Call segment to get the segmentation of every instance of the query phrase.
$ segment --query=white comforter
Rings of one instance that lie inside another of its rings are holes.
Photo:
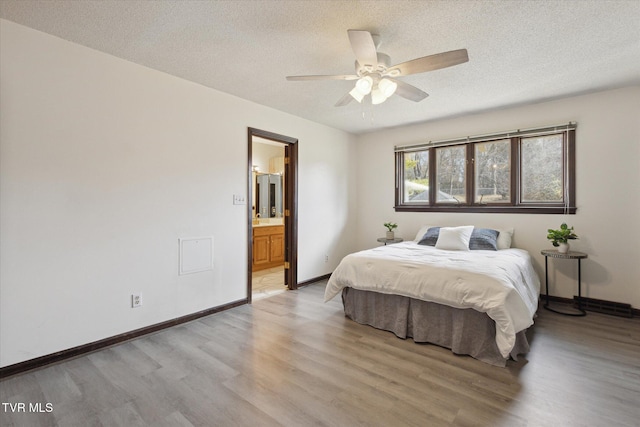
[[[515,343],[515,334],[531,326],[537,308],[540,282],[532,266],[528,252],[520,249],[508,249],[496,251],[447,251],[428,246],[419,245],[414,242],[404,242],[350,254],[343,259],[331,276],[325,291],[325,301],[332,299],[345,287],[388,294],[395,294],[446,305],[457,308],[471,308],[485,313],[496,322],[496,343],[503,357],[507,358]]]

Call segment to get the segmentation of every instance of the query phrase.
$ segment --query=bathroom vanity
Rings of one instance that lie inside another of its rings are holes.
[[[266,224],[262,225],[253,225],[253,250],[252,271],[257,271],[269,268],[280,266],[284,264],[285,254],[284,225],[277,225]]]

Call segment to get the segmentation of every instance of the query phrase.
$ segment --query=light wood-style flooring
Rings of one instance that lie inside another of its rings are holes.
[[[464,356],[455,356],[447,349],[396,338],[393,334],[355,323],[344,317],[340,297],[323,304],[324,282],[320,282],[200,319],[67,361],[0,381],[1,402],[51,403],[52,413],[14,413],[0,409],[0,426],[395,426],[638,426],[640,421],[640,319],[626,319],[593,313],[581,318],[564,317],[542,309],[530,334],[531,352],[518,362],[509,362],[506,368],[497,368]]]

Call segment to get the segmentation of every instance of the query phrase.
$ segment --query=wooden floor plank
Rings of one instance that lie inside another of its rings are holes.
[[[397,338],[392,333],[357,324],[344,316],[340,298],[324,303],[324,281],[209,316],[77,358],[4,379],[0,383],[0,397],[4,403],[51,403],[54,412],[44,413],[0,411],[1,426],[107,426],[207,426],[211,425],[320,426],[549,426],[636,426],[640,417],[640,319],[626,319],[589,312],[586,317],[572,318],[541,310],[528,334],[532,351],[518,361],[509,361],[506,368],[497,368],[465,356],[456,356],[446,349]]]

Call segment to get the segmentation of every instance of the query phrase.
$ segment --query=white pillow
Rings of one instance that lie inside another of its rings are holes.
[[[499,233],[497,240],[497,250],[503,249],[507,249],[511,248],[512,236],[514,232],[513,227],[508,229],[496,229]]]
[[[419,242],[427,231],[428,231],[429,228],[434,227],[430,225],[423,225],[419,230],[416,235],[414,239],[414,242]]]
[[[474,228],[474,226],[461,226],[459,227],[444,227],[440,228],[439,236],[435,246],[438,249],[465,251],[469,251],[469,241]]]

